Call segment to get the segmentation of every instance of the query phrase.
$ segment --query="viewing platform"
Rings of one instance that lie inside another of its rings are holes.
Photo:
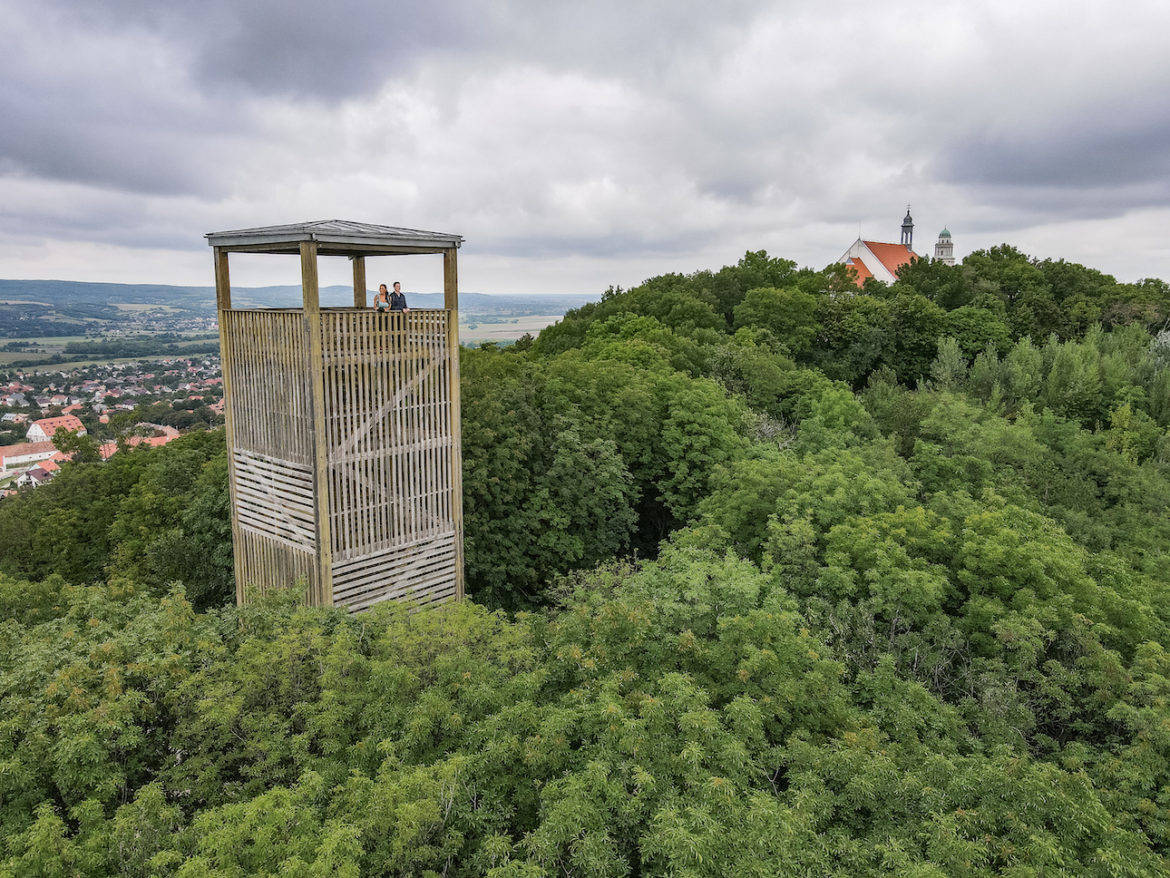
[[[225,394],[237,596],[242,604],[250,593],[304,581],[308,603],[362,609],[391,598],[424,604],[463,599],[463,566],[456,252],[460,236],[338,221],[208,233],[214,253]],[[434,253],[443,255],[444,308],[380,313],[366,306],[366,257]],[[234,252],[297,254],[302,261],[302,308],[232,308],[227,255]],[[353,261],[354,306],[320,308],[317,262],[319,256],[346,256]]]

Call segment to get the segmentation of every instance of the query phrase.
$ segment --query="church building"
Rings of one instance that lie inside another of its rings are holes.
[[[887,284],[895,283],[897,271],[904,265],[921,257],[912,249],[914,225],[909,207],[902,222],[900,242],[896,244],[864,240],[859,237],[837,261],[853,268],[857,276],[856,285],[861,288],[867,278],[873,277]],[[935,247],[934,258],[950,265],[954,265],[953,246],[950,232],[944,228]]]

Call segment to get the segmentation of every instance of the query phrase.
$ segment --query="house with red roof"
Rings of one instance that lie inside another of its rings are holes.
[[[124,437],[125,445],[131,448],[144,447],[160,447],[169,443],[179,436],[176,430],[172,436],[169,432],[167,435],[147,437],[135,435]],[[99,447],[99,454],[102,460],[107,460],[119,451],[119,443],[114,441],[105,441]]]
[[[51,441],[44,441],[0,447],[0,471],[11,468],[48,459],[58,452]]]
[[[57,430],[62,428],[79,435],[86,435],[87,431],[81,421],[74,415],[65,415],[58,417],[41,419],[33,422],[26,435],[29,442],[43,442],[51,440]]]
[[[147,446],[150,447],[159,447],[168,444],[176,438],[178,434],[173,435],[167,435],[147,437],[134,436],[130,437],[129,442],[131,447]]]

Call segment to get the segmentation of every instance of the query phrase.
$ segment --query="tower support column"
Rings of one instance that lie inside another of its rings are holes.
[[[221,356],[221,373],[223,389],[226,446],[229,450],[235,448],[234,433],[234,418],[232,407],[226,403],[232,399],[232,359],[229,355],[229,331],[226,317],[231,308],[231,294],[229,264],[229,251],[217,246],[213,250],[217,305],[217,322],[219,327]],[[232,511],[232,526],[233,557],[238,556],[240,543],[238,528],[238,517],[235,513],[238,504],[236,487],[234,478],[229,478],[229,500]],[[237,604],[242,605],[245,600],[245,586],[238,573],[235,578]]]
[[[353,275],[354,308],[363,308],[367,307],[367,302],[366,293],[367,287],[365,257],[360,255],[352,257]]]
[[[450,365],[448,372],[452,440],[451,449],[451,504],[455,529],[455,559],[456,601],[462,601],[464,597],[464,569],[462,480],[460,366],[457,255],[456,247],[443,250],[444,306],[447,313],[447,351]]]
[[[318,574],[316,588],[310,590],[309,601],[311,605],[332,606],[332,547],[330,526],[328,449],[326,443],[324,368],[318,273],[318,246],[316,241],[302,241],[300,245],[304,321],[310,394],[309,407],[313,431],[314,477],[314,510],[317,551]]]

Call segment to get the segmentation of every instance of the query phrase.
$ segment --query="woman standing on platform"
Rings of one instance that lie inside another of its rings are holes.
[[[380,313],[390,310],[391,304],[387,290],[387,286],[384,283],[379,286],[379,291],[376,296],[374,302],[375,309]]]

